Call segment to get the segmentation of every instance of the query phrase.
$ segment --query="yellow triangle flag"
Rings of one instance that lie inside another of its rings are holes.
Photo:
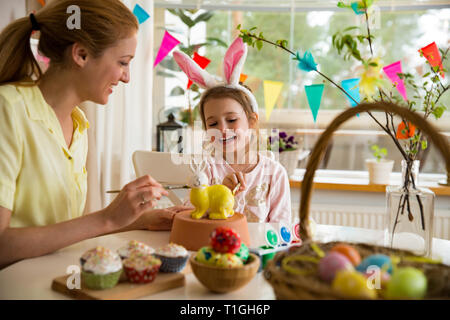
[[[282,86],[283,88],[283,82],[264,80],[263,84],[264,88],[265,110],[266,117],[266,121],[268,121],[275,104],[281,92]]]

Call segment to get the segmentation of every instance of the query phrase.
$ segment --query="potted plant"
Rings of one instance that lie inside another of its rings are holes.
[[[374,158],[372,159],[366,159],[366,164],[369,174],[369,184],[382,184],[386,185],[390,184],[390,177],[394,164],[394,160],[384,159],[387,155],[387,148],[381,148],[375,144],[370,147],[372,151]]]
[[[289,135],[284,131],[279,131],[277,135],[276,133],[279,130],[273,130],[272,135],[268,137],[268,150],[279,154],[279,160],[286,170],[289,177],[292,175],[297,167],[300,152],[301,152],[298,141],[295,139],[294,135]]]

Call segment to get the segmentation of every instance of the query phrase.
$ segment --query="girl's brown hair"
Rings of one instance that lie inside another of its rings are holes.
[[[40,30],[38,50],[44,55],[50,59],[50,66],[57,65],[64,67],[70,63],[66,58],[66,51],[75,41],[83,45],[93,57],[100,57],[106,48],[113,46],[119,40],[127,37],[138,30],[138,21],[132,12],[119,0],[55,0],[45,6],[34,14]],[[29,82],[33,80],[37,82],[42,77],[42,72],[32,52],[30,44],[30,37],[32,33],[32,23],[28,16],[10,23],[0,34],[0,84],[15,82]],[[72,5],[80,7],[80,28],[68,29],[67,20],[73,13],[67,13],[67,8]]]
[[[224,86],[216,86],[205,91],[202,95],[201,99],[199,103],[199,111],[203,126],[204,129],[206,129],[206,121],[204,111],[204,106],[207,101],[213,99],[230,98],[234,100],[240,104],[243,108],[248,120],[252,119],[256,120],[253,115],[254,112],[252,108],[250,100],[247,96],[243,91],[236,88]],[[246,87],[249,91],[251,90],[247,87]]]

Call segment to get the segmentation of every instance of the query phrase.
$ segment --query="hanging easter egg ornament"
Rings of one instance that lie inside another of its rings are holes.
[[[284,243],[288,244],[291,242],[292,238],[291,232],[290,232],[289,228],[287,228],[284,224],[280,224],[279,233],[280,233],[281,241]]]
[[[273,247],[277,246],[279,241],[278,238],[278,236],[276,230],[270,225],[266,225],[265,235],[265,239],[268,246]]]

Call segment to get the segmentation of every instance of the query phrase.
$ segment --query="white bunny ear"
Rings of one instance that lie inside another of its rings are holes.
[[[247,54],[247,45],[244,43],[242,38],[238,37],[233,42],[228,49],[225,55],[224,60],[224,75],[225,79],[228,84],[238,84],[239,80]]]
[[[175,60],[182,70],[188,77],[191,80],[197,84],[201,87],[207,89],[216,86],[218,83],[215,78],[206,71],[201,68],[196,62],[183,52],[179,51],[176,51],[172,54]]]

